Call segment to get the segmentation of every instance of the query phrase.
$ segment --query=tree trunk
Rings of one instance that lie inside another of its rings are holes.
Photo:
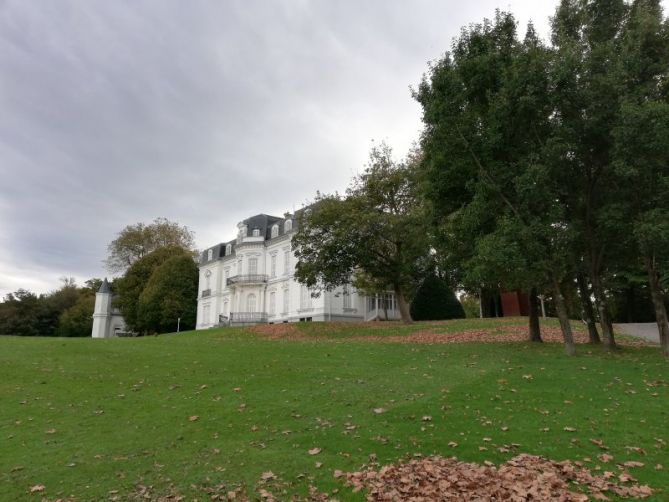
[[[532,287],[529,293],[529,340],[533,342],[542,342],[540,329],[539,316],[539,304],[537,294],[537,287]]]
[[[662,352],[665,357],[669,357],[669,321],[665,304],[664,294],[660,285],[657,270],[656,272],[654,261],[651,257],[645,257],[644,259],[648,273],[650,290],[660,337],[660,343]]]
[[[411,317],[409,306],[404,296],[403,292],[399,286],[395,286],[394,290],[396,297],[401,316],[402,321],[405,323],[412,323],[413,321]]]
[[[561,291],[559,281],[555,279],[553,287],[554,291],[554,298],[556,309],[560,324],[564,340],[565,348],[565,353],[569,356],[575,355],[575,345],[573,340],[573,336],[570,323],[568,316],[564,298]]]
[[[601,340],[596,326],[593,307],[589,289],[584,274],[579,271],[576,276],[583,314],[587,326],[589,338],[589,343],[594,344],[600,344]]]
[[[605,348],[610,351],[616,349],[616,345],[612,325],[611,317],[609,313],[608,305],[602,285],[600,276],[598,272],[591,271],[591,279],[596,306],[599,314],[603,340]]]

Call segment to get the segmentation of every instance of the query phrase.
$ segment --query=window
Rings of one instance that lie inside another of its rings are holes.
[[[230,272],[230,268],[228,266],[224,271],[224,285],[227,285],[227,280],[229,277]]]
[[[289,275],[290,271],[290,252],[291,251],[288,250],[284,251],[284,275]]]
[[[351,307],[351,294],[349,290],[348,286],[344,286],[343,291],[343,308],[346,309],[350,309]]]
[[[229,316],[229,305],[228,301],[225,301],[223,304],[223,313],[225,316]]]
[[[202,315],[202,325],[206,325],[210,323],[210,305],[205,305],[203,306]]]
[[[256,237],[260,236],[260,230],[256,228],[254,228],[252,232],[252,234],[255,238]]]
[[[231,244],[227,244],[226,248],[225,255],[228,256],[232,254],[232,246]]]
[[[212,260],[213,256],[213,250],[211,249],[210,248],[207,252],[207,260],[210,261]]]
[[[211,276],[212,274],[211,270],[207,270],[204,275],[205,275],[205,289],[208,290],[210,289]]]
[[[300,309],[308,309],[312,307],[311,297],[311,293],[308,287],[302,285],[300,293]]]
[[[275,292],[271,292],[269,296],[269,315],[275,315],[276,303],[276,294]]]
[[[256,312],[256,298],[255,294],[249,294],[247,298],[247,312],[252,313]]]
[[[277,258],[276,254],[272,254],[271,257],[270,275],[272,278],[276,277],[276,272]]]
[[[292,220],[288,219],[284,222],[284,233],[286,233],[292,230]]]
[[[290,301],[289,290],[287,288],[283,290],[283,313],[286,314],[289,312]]]
[[[248,234],[248,228],[245,224],[241,229],[241,235],[242,237],[246,237]]]
[[[240,257],[237,262],[237,275],[241,275],[242,273],[242,260]]]
[[[279,232],[279,228],[278,224],[274,224],[271,229],[271,237],[274,238],[278,236]]]
[[[258,259],[256,258],[250,258],[248,264],[248,274],[251,275],[256,275],[258,272]]]

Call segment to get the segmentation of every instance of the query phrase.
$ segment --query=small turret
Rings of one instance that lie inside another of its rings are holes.
[[[112,308],[112,294],[106,277],[102,283],[96,294],[95,306],[93,316],[93,321],[92,338],[104,338],[108,336],[110,320],[111,320]]]

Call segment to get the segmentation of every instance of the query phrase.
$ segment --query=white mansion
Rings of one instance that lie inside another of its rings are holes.
[[[205,250],[200,257],[199,291],[196,330],[221,325],[235,325],[265,323],[281,323],[301,321],[394,319],[399,317],[393,296],[388,294],[373,298],[360,295],[351,287],[345,286],[331,292],[324,292],[314,299],[309,289],[294,280],[293,275],[297,261],[291,249],[291,237],[297,224],[295,215],[286,214],[284,218],[262,214],[246,219],[238,224],[238,234],[235,240],[219,244]]]

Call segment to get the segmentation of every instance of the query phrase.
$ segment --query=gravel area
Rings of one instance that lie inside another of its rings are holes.
[[[614,325],[614,329],[622,333],[652,342],[659,343],[659,333],[657,325],[654,321],[653,323],[622,323]]]

